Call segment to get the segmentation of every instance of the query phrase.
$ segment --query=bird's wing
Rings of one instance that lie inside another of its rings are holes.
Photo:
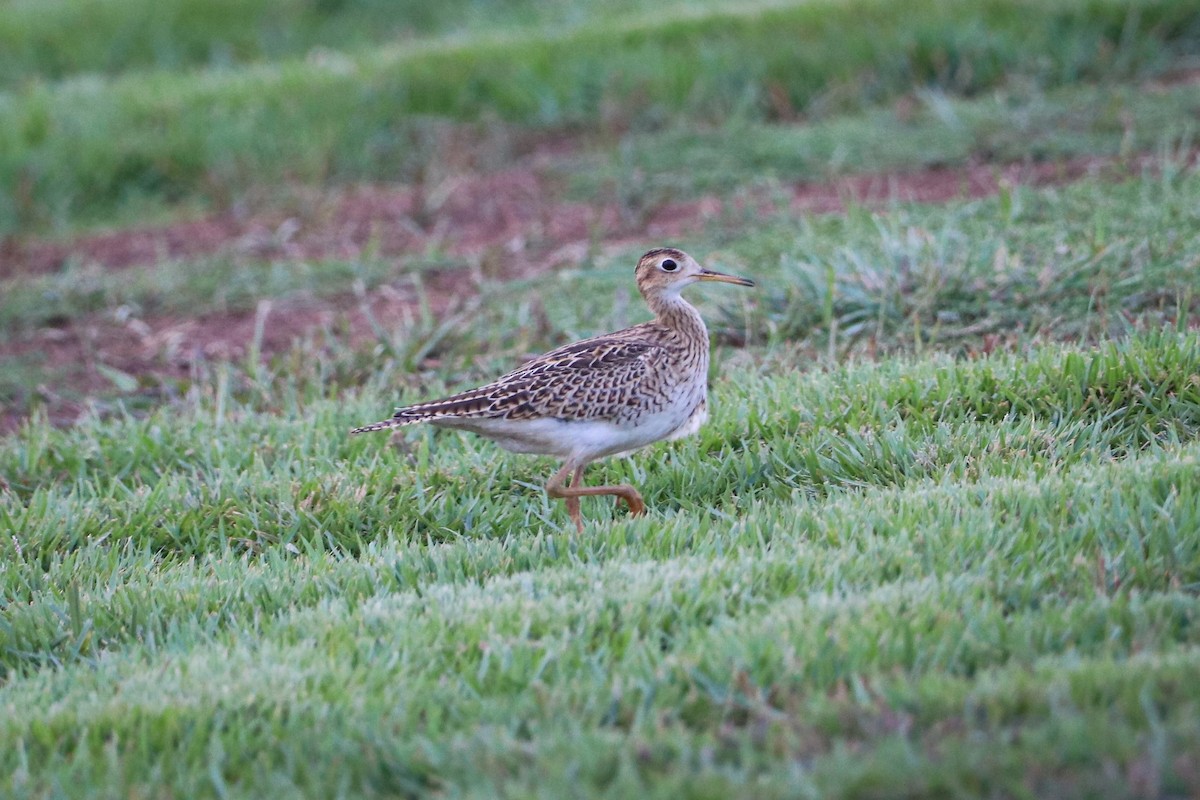
[[[668,354],[664,347],[644,339],[609,335],[572,343],[548,352],[487,385],[442,399],[397,409],[393,424],[435,420],[440,417],[523,419],[546,417],[566,419],[613,419],[637,405],[650,377],[657,371]]]

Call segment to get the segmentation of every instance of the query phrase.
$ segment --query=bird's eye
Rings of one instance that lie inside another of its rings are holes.
[[[661,268],[665,271],[670,272],[675,272],[678,268],[678,264],[675,260],[671,259],[666,259],[661,262]]]

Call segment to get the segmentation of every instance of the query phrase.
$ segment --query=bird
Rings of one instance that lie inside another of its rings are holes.
[[[581,497],[611,495],[627,505],[631,515],[643,514],[646,506],[638,490],[629,484],[583,486],[584,471],[591,463],[614,455],[625,455],[658,441],[680,438],[697,432],[707,419],[707,385],[710,344],[707,328],[698,310],[680,295],[684,288],[698,282],[720,282],[753,288],[749,279],[706,269],[684,251],[662,246],[648,251],[638,261],[634,272],[637,287],[654,316],[653,320],[610,333],[566,344],[537,357],[488,384],[444,398],[397,408],[391,418],[351,430],[355,435],[421,423],[471,432],[487,437],[509,452],[555,456],[564,463],[544,486],[549,497],[564,499],[569,516],[581,535],[584,528],[579,502]]]

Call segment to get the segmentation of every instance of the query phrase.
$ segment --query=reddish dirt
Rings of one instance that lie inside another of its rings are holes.
[[[593,235],[678,235],[721,213],[723,201],[710,195],[687,203],[669,203],[655,210],[641,226],[631,223],[614,203],[594,205],[554,199],[554,189],[531,168],[481,176],[453,178],[426,192],[409,187],[365,186],[294,202],[292,210],[243,215],[228,213],[167,225],[87,235],[66,242],[16,239],[0,240],[0,279],[60,271],[70,262],[97,264],[109,269],[148,266],[166,260],[225,254],[259,259],[310,260],[359,257],[367,250],[387,258],[440,249],[462,257],[479,256],[499,247],[517,253],[533,242],[549,252],[562,245],[588,241]],[[1130,171],[1147,166],[1147,158],[1118,164],[1112,159],[1089,158],[1052,163],[942,167],[913,172],[863,175],[796,184],[792,190],[795,210],[822,213],[842,210],[848,202],[873,205],[889,201],[940,202],[995,193],[1001,184],[1034,186],[1067,181],[1114,168]]]
[[[68,242],[10,241],[0,247],[0,278],[59,271],[70,262],[93,263],[111,269],[150,265],[165,260],[223,254],[266,260],[311,260],[358,257],[368,250],[382,256],[403,256],[433,250],[445,250],[460,256],[477,255],[497,246],[520,250],[528,237],[560,242],[588,237],[590,229],[612,227],[614,210],[567,202],[549,203],[542,200],[547,191],[535,173],[529,169],[455,180],[428,193],[407,187],[364,186],[297,204],[290,212],[274,211],[246,216],[231,213],[164,226],[84,236]]]
[[[489,175],[458,178],[426,195],[410,187],[365,186],[295,204],[297,208],[245,216],[230,214],[164,226],[84,236],[68,242],[10,241],[0,247],[0,278],[58,271],[69,261],[98,264],[109,269],[147,268],[163,259],[222,254],[258,259],[309,260],[358,257],[367,251],[388,259],[440,250],[474,265],[472,269],[440,270],[424,278],[425,297],[438,314],[474,295],[479,277],[506,279],[535,276],[584,259],[596,239],[608,249],[664,244],[704,227],[724,212],[727,202],[715,196],[661,206],[641,219],[631,219],[614,203],[586,204],[558,199],[553,186],[531,168]],[[416,308],[417,297],[402,280],[358,298],[349,293],[331,298],[277,301],[253,311],[122,320],[107,312],[0,342],[0,359],[37,360],[58,384],[36,388],[54,422],[67,424],[78,417],[83,404],[70,398],[112,394],[113,385],[99,364],[139,377],[146,386],[172,386],[200,362],[243,357],[252,345],[258,314],[266,314],[260,351],[265,355],[286,351],[296,340],[335,323],[351,342],[374,338],[366,308],[382,326],[393,327]],[[1059,163],[997,166],[985,164],[880,175],[858,176],[792,186],[792,206],[797,212],[834,213],[850,203],[876,205],[894,200],[936,202],[989,195],[1004,185],[1042,185],[1069,181],[1092,173],[1123,173],[1148,167],[1148,159],[1118,162],[1094,158]],[[6,408],[0,415],[0,430],[12,429],[20,420],[20,411]]]

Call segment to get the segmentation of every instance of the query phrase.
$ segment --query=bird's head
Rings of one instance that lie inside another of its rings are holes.
[[[751,280],[705,269],[686,253],[673,248],[657,248],[649,251],[640,258],[635,271],[635,276],[639,290],[646,299],[676,295],[685,287],[700,281],[722,282],[751,287],[755,285]]]

